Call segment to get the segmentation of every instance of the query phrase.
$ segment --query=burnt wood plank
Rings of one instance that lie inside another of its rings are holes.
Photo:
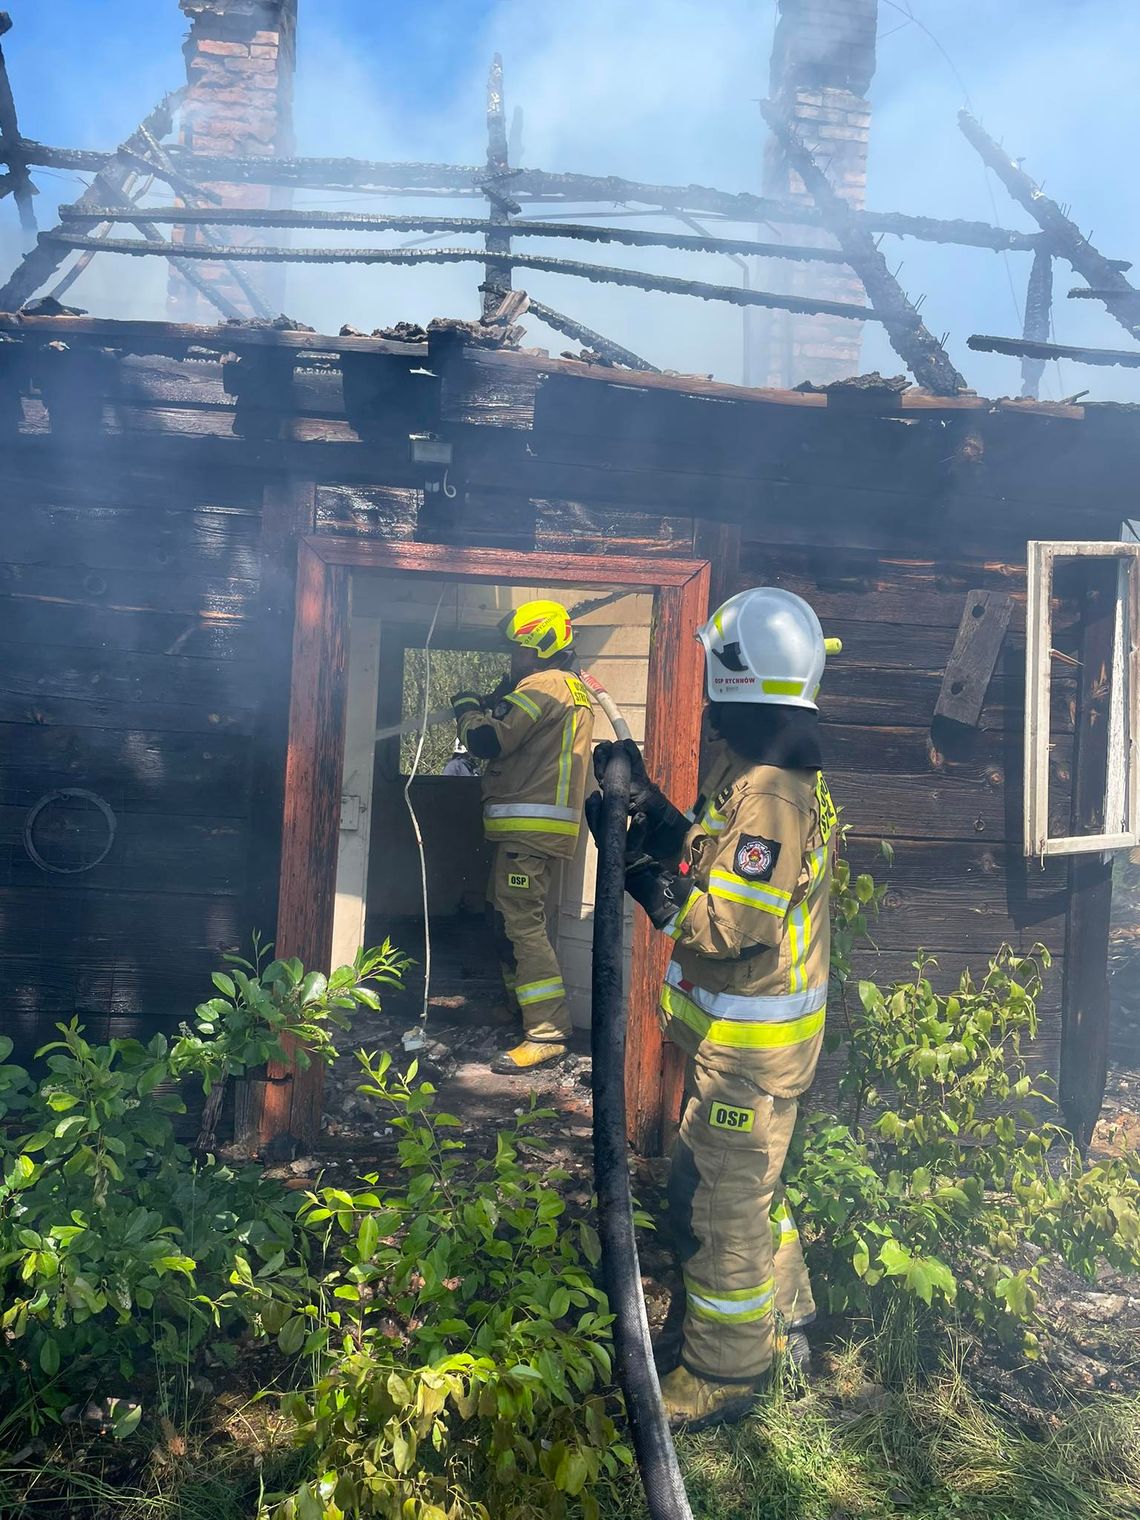
[[[255,579],[258,573],[256,519],[246,513],[221,511],[167,512],[147,506],[102,505],[89,502],[73,505],[45,505],[24,500],[6,522],[1,551],[6,562],[167,572],[174,570],[187,577],[199,570],[208,575]]]
[[[215,574],[184,576],[176,570],[141,575],[127,570],[93,569],[84,566],[0,563],[0,599],[36,599],[62,606],[70,605],[126,611],[158,611],[228,622],[248,616],[257,594],[257,580]]]
[[[935,707],[935,717],[969,727],[977,723],[1012,612],[1012,598],[977,589],[968,593],[962,619]]]
[[[257,667],[251,663],[132,652],[60,647],[48,661],[40,650],[25,644],[1,643],[0,648],[0,700],[61,697],[82,700],[96,699],[127,704],[155,702],[208,708],[247,708],[255,705],[259,678]]]
[[[87,788],[103,796],[115,811],[174,814],[181,816],[245,817],[248,809],[250,786],[250,746],[247,738],[224,733],[205,734],[31,724],[0,723],[0,775],[7,804],[28,808],[48,791],[69,787]]]
[[[1062,1027],[1061,1100],[1067,1122],[1082,1149],[1088,1146],[1103,1102],[1106,1083],[1110,1004],[1107,968],[1112,896],[1112,855],[1094,853],[1071,857],[1068,868],[1070,903],[1065,942],[1066,970]],[[1114,562],[1093,562],[1084,567],[1080,651],[1080,688],[1077,703],[1070,834],[1102,833],[1105,827],[1105,815],[1112,658],[1118,573]]]

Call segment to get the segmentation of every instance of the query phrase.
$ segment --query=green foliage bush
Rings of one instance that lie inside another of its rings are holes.
[[[799,1128],[788,1172],[788,1194],[809,1242],[808,1257],[829,1310],[881,1317],[901,1300],[928,1307],[951,1324],[963,1318],[1031,1354],[1036,1351],[1035,1310],[1042,1267],[1053,1258],[1091,1276],[1102,1261],[1121,1269],[1140,1269],[1140,1159],[1134,1155],[1085,1165],[1062,1128],[1051,1118],[1052,1096],[1028,1071],[1023,1046],[1037,1034],[1037,1000],[1050,956],[1041,946],[1026,958],[1002,946],[979,982],[964,972],[954,993],[938,994],[929,979],[932,963],[920,957],[913,978],[884,990],[867,980],[858,984],[863,1016],[852,1019],[838,1115],[814,1114]]]
[[[92,1045],[76,1021],[60,1026],[60,1038],[39,1051],[47,1072],[36,1085],[22,1068],[7,1063],[12,1042],[0,1040],[0,1266],[0,1383],[13,1403],[20,1392],[31,1399],[38,1418],[51,1417],[77,1397],[118,1391],[136,1376],[142,1359],[182,1365],[210,1338],[218,1355],[233,1351],[228,1332],[257,1312],[265,1295],[247,1295],[236,1272],[239,1261],[287,1302],[307,1283],[292,1199],[253,1167],[235,1168],[196,1158],[175,1140],[173,1117],[185,1110],[176,1086],[186,1078],[200,1079],[204,1087],[285,1054],[283,1040],[303,1041],[322,1059],[334,1053],[327,1031],[359,1003],[377,1004],[371,984],[396,981],[403,959],[386,944],[329,977],[304,974],[299,962],[230,959],[231,970],[213,977],[223,995],[199,1006],[195,1024],[172,1042],[157,1034],[146,1044],[130,1038]]]
[[[319,1240],[324,1255],[319,1296],[299,1314],[273,1304],[282,1350],[309,1354],[319,1371],[313,1390],[286,1398],[301,1440],[314,1446],[318,1476],[267,1506],[274,1520],[340,1520],[340,1516],[412,1517],[417,1520],[508,1520],[600,1514],[592,1486],[631,1460],[617,1436],[604,1393],[611,1374],[608,1307],[588,1268],[599,1259],[597,1236],[585,1221],[567,1226],[557,1185],[567,1174],[523,1161],[523,1149],[539,1161],[545,1148],[534,1127],[556,1115],[533,1107],[499,1130],[493,1158],[473,1158],[455,1135],[459,1120],[436,1110],[432,1085],[393,1073],[388,1055],[365,1056],[363,1092],[385,1107],[398,1134],[399,1177],[394,1185],[370,1175],[362,1189],[323,1188],[308,1195],[299,1222]]]

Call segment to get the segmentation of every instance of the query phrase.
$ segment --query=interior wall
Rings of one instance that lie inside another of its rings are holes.
[[[368,573],[354,577],[353,619],[378,619],[381,628],[377,722],[380,727],[400,721],[404,647],[423,647],[434,614],[433,647],[494,647],[495,628],[509,609],[538,596],[555,596],[571,607],[610,595],[612,590],[455,582],[420,574]],[[430,776],[415,781],[410,792],[423,836],[427,865],[429,910],[433,921],[482,910],[491,854],[483,839],[479,780]],[[403,793],[406,778],[400,774],[398,737],[377,744],[369,827],[367,918],[369,938],[383,935],[392,921],[422,914],[419,856]],[[644,740],[653,595],[631,592],[604,606],[574,616],[582,667],[596,675],[621,709],[636,740]],[[596,851],[584,827],[575,859],[564,863],[552,924],[575,1024],[587,1028],[590,1020],[591,945]],[[595,706],[595,741],[615,737],[605,714]],[[430,707],[446,706],[450,691],[431,692]],[[632,915],[627,915],[627,953]]]

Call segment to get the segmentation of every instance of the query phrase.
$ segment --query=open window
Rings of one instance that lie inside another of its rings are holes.
[[[1025,854],[1031,857],[1073,855],[1135,848],[1140,842],[1140,717],[1136,708],[1140,686],[1140,544],[1133,539],[1120,542],[1029,542],[1028,547],[1028,583],[1026,648],[1025,801]],[[1115,584],[1115,616],[1104,664],[1109,689],[1100,705],[1107,715],[1107,739],[1101,746],[1104,756],[1102,825],[1095,833],[1050,834],[1049,785],[1054,662],[1061,658],[1080,663],[1058,653],[1053,636],[1057,573],[1075,563],[1090,574],[1098,560]]]

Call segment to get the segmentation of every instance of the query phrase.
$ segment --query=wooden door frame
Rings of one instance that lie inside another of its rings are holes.
[[[645,746],[647,766],[669,795],[688,802],[696,791],[704,661],[694,632],[707,615],[710,566],[707,560],[659,559],[469,548],[423,543],[397,543],[330,536],[308,536],[299,542],[276,953],[300,958],[307,966],[326,970],[331,956],[346,713],[348,645],[352,571],[370,570],[427,574],[461,581],[508,582],[530,586],[623,587],[654,594],[653,636],[649,656]],[[630,1141],[644,1153],[657,1153],[679,1116],[682,1079],[680,1053],[662,1043],[655,1009],[670,945],[639,913],[633,938],[626,1079]],[[319,1136],[325,1072],[318,1062],[303,1070],[292,1064],[270,1069],[260,1129],[263,1143],[286,1135],[309,1145]]]

